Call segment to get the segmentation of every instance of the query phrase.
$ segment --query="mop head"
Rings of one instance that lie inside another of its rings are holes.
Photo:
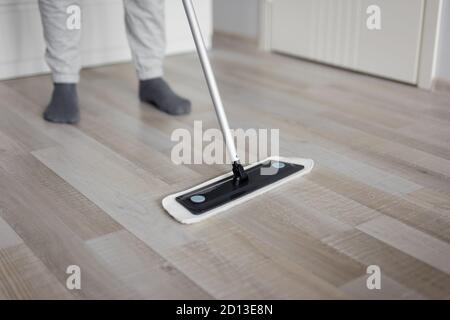
[[[215,178],[187,190],[170,195],[163,199],[162,204],[165,210],[174,218],[178,221],[185,224],[191,224],[199,222],[242,203],[258,196],[285,183],[308,173],[312,170],[314,163],[311,159],[271,157],[264,160],[245,167],[245,171],[248,175],[248,180],[238,185],[233,182],[233,173],[231,172]]]

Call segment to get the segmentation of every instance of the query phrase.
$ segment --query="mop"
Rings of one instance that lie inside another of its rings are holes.
[[[184,7],[211,97],[224,138],[227,149],[232,162],[232,171],[191,188],[165,197],[162,202],[164,209],[174,218],[181,223],[188,224],[199,222],[260,195],[287,182],[306,174],[312,170],[314,163],[312,159],[294,158],[288,158],[273,156],[253,164],[243,167],[237,153],[233,137],[224,109],[215,78],[207,53],[203,38],[193,5],[192,0],[183,0]]]

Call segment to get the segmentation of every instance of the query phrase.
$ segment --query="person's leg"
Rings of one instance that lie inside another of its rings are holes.
[[[79,54],[79,47],[81,34],[81,30],[71,30],[66,26],[68,15],[67,10],[69,6],[74,5],[80,6],[80,0],[39,0],[39,4],[45,39],[47,47],[46,52],[46,60],[52,72],[54,87],[52,98],[43,116],[48,121],[60,123],[75,123],[79,121],[79,116],[78,99],[76,85],[79,80],[80,61]]]
[[[163,61],[165,53],[165,37],[164,0],[124,0],[125,12],[125,19],[128,38],[138,76],[140,81],[139,88],[139,96],[142,101],[152,104],[159,109],[170,114],[179,115],[189,113],[191,108],[190,101],[177,95],[163,79]]]

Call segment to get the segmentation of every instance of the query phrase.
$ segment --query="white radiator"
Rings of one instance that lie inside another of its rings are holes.
[[[272,0],[272,9],[271,46],[273,50],[321,62],[411,83],[417,83],[419,57],[422,34],[424,7],[424,0]],[[370,5],[377,5],[381,10],[381,30],[369,30],[366,25],[369,15],[366,11]]]

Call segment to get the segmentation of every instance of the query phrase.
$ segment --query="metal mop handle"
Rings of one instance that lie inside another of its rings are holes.
[[[209,90],[221,128],[229,154],[233,163],[239,163],[239,157],[238,157],[234,141],[224,109],[216,81],[208,56],[204,41],[193,5],[192,0],[183,0],[184,9],[186,13],[197,50],[205,77],[208,85]]]

